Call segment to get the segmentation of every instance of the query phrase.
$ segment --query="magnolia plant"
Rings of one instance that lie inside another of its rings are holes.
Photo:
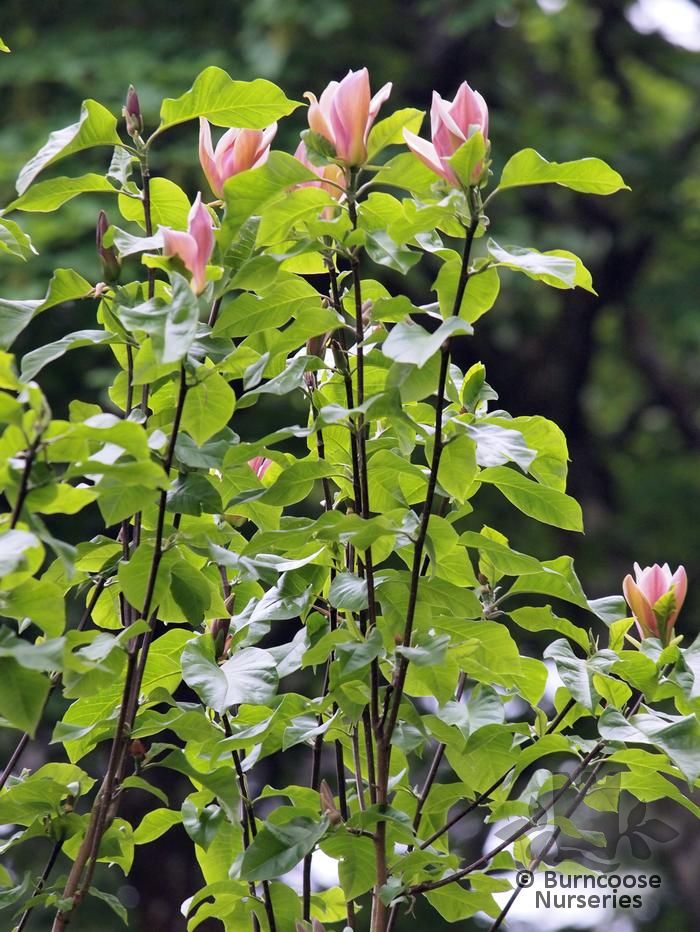
[[[480,362],[462,372],[454,356],[498,298],[501,275],[526,275],[533,287],[592,290],[591,274],[572,252],[500,244],[488,232],[515,187],[552,184],[599,197],[625,188],[621,175],[595,157],[556,164],[527,148],[508,158],[497,182],[492,175],[487,104],[465,81],[451,103],[433,94],[430,141],[420,135],[421,111],[388,109],[390,83],[373,96],[366,68],[308,97],[308,124],[295,155],[271,148],[278,121],[301,107],[268,81],[241,82],[210,66],[181,97],[164,100],[155,129],[131,87],[121,123],[100,103],[87,99],[77,123],[55,132],[19,173],[17,195],[0,217],[3,250],[28,259],[32,243],[10,213],[57,210],[83,192],[101,196],[115,222],[99,214],[94,276],[57,268],[42,299],[0,301],[2,486],[8,506],[0,524],[0,715],[16,744],[0,778],[0,821],[17,827],[3,842],[3,900],[24,930],[34,909],[52,910],[54,932],[80,927],[87,894],[98,896],[126,918],[112,881],[114,870],[129,874],[135,850],[169,832],[187,833],[201,871],[183,890],[183,926],[192,931],[212,917],[231,932],[411,929],[413,909],[433,909],[451,923],[479,913],[496,930],[514,902],[513,871],[556,862],[557,838],[574,836],[581,801],[615,812],[621,791],[645,801],[668,797],[696,813],[686,794],[700,776],[698,643],[684,647],[673,630],[686,590],[685,570],[653,567],[624,580],[641,641],[627,634],[633,620],[621,596],[588,600],[568,555],[527,555],[493,527],[487,487],[528,521],[581,532],[581,509],[566,492],[567,445],[557,425],[534,413],[513,417],[500,408]],[[114,377],[104,396],[72,400],[65,417],[55,417],[41,387],[43,369],[76,348],[95,345],[111,351]],[[216,200],[150,173],[151,152],[165,165],[169,129],[199,119],[201,172]],[[52,694],[62,697],[51,762],[30,771],[23,760]],[[43,346],[33,319],[62,305],[96,322]],[[52,167],[92,146],[113,150],[103,172],[58,177]],[[500,824],[500,842],[487,841],[476,860],[464,861],[464,824]],[[84,540],[77,519],[57,538],[51,517],[81,513],[103,530]],[[37,876],[15,873],[19,846],[49,859]],[[313,873],[316,851],[335,862],[338,878],[321,885]],[[16,363],[8,349],[27,326],[39,344]],[[419,305],[414,297],[427,273],[434,283]],[[133,798],[146,813],[136,825],[127,818]],[[160,785],[187,786],[174,805]],[[420,262],[422,277],[400,289]],[[211,125],[226,129],[214,148]]]

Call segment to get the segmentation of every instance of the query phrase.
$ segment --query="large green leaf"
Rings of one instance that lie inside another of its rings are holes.
[[[562,492],[539,484],[527,478],[513,469],[503,466],[486,468],[479,475],[480,481],[494,484],[512,504],[528,516],[548,524],[568,530],[583,531],[581,508],[574,499]]]
[[[532,148],[526,148],[512,156],[504,167],[499,184],[499,190],[526,185],[554,183],[582,193],[606,195],[628,188],[621,176],[603,161],[597,158],[587,158],[561,163],[547,161]]]
[[[677,716],[656,713],[651,711],[634,715],[628,720],[617,709],[607,708],[599,718],[599,732],[606,740],[652,745],[662,750],[686,777],[691,785],[700,775],[700,724],[695,715]]]
[[[183,679],[198,693],[207,706],[220,713],[227,711],[232,706],[244,702],[248,704],[266,704],[275,695],[278,683],[278,676],[275,662],[268,652],[254,647],[242,649],[220,666],[214,661],[213,642],[211,637],[204,635],[189,641],[182,654]]]
[[[405,128],[416,134],[420,131],[420,127],[424,116],[424,112],[413,108],[405,108],[396,111],[386,118],[375,123],[370,132],[367,142],[368,161],[372,161],[378,153],[388,146],[404,143],[403,130]]]
[[[235,81],[223,70],[215,66],[206,67],[198,76],[190,89],[177,99],[168,98],[163,100],[161,108],[161,123],[158,131],[198,117],[204,117],[217,126],[262,128],[293,112],[300,104],[287,98],[277,86],[265,79],[257,79],[251,82]]]
[[[89,173],[79,177],[61,177],[38,183],[15,200],[9,204],[6,210],[22,210],[28,212],[48,212],[53,211],[75,197],[83,193],[103,193],[118,194],[117,189],[103,176],[93,173]]]
[[[32,244],[31,239],[15,222],[4,217],[0,217],[0,252],[11,255],[25,261],[33,255],[37,254],[37,251]]]
[[[22,360],[21,378],[26,381],[32,380],[47,364],[60,358],[70,350],[92,345],[96,345],[114,340],[114,335],[104,330],[82,330],[76,331],[57,341],[43,345],[25,355]]]
[[[93,289],[92,285],[75,271],[68,269],[56,269],[50,282],[45,299],[12,301],[0,298],[0,348],[7,349],[36,315],[46,310],[72,300],[89,297]]]
[[[595,294],[592,284],[591,275],[577,256],[565,250],[552,250],[545,252],[540,252],[534,249],[515,246],[502,247],[490,239],[487,246],[490,257],[495,261],[496,265],[524,273],[529,277],[559,289],[570,289],[578,286]]]
[[[79,122],[51,133],[47,142],[23,167],[16,182],[17,193],[21,196],[40,172],[45,168],[59,160],[79,151],[96,146],[112,146],[119,145],[121,141],[116,131],[117,120],[104,106],[90,99],[83,102]]]
[[[316,820],[301,816],[281,825],[277,825],[267,822],[262,827],[242,858],[240,869],[240,878],[249,881],[271,880],[289,871],[311,851],[326,832],[329,823],[324,819]]]
[[[27,669],[10,657],[0,657],[0,718],[11,727],[27,732],[33,737],[40,720],[50,687],[49,678],[37,670]]]
[[[395,325],[383,345],[383,352],[385,356],[399,363],[410,363],[421,368],[438,352],[445,341],[456,334],[468,334],[474,331],[465,320],[455,317],[444,321],[437,330],[431,333],[418,324],[411,322],[402,322]]]

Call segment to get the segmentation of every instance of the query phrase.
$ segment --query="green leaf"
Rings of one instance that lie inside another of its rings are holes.
[[[15,301],[0,299],[0,349],[7,349],[15,339],[36,315],[48,309],[75,299],[89,297],[93,289],[92,285],[75,271],[67,269],[56,269],[50,282],[45,299],[22,301]]]
[[[203,444],[227,425],[235,409],[236,399],[232,388],[219,373],[213,371],[193,387],[188,390],[182,418],[182,427],[195,441],[199,445]]]
[[[62,589],[57,585],[45,579],[41,580],[30,578],[6,593],[0,594],[0,610],[2,614],[21,620],[26,618],[37,624],[50,637],[57,637],[63,632],[65,625],[65,602]]]
[[[461,504],[465,502],[472,487],[478,471],[477,466],[477,450],[476,445],[472,439],[464,435],[457,435],[444,446],[440,460],[438,482],[447,493],[452,496]]]
[[[93,100],[85,100],[82,105],[80,118],[77,123],[51,133],[47,142],[23,167],[16,182],[17,193],[21,196],[40,172],[45,168],[59,160],[79,151],[97,146],[114,146],[122,143],[116,131],[116,119],[104,106]]]
[[[61,177],[38,183],[7,206],[6,211],[15,210],[20,210],[28,212],[48,212],[53,211],[75,197],[83,193],[103,193],[118,194],[117,189],[103,176],[93,173],[89,173],[79,177]]]
[[[482,532],[467,531],[462,534],[459,539],[460,544],[473,548],[477,548],[481,554],[485,554],[498,574],[515,576],[539,572],[542,564],[533,557],[513,550],[503,543]]]
[[[218,514],[222,512],[222,502],[218,491],[204,475],[198,474],[186,474],[178,476],[169,489],[167,499],[167,508],[169,512],[199,516],[203,513]]]
[[[177,99],[168,98],[163,100],[161,108],[161,122],[158,132],[175,125],[202,116],[219,127],[242,127],[260,129],[293,112],[300,104],[287,98],[277,86],[265,79],[257,79],[251,82],[235,81],[223,70],[214,66],[206,67],[198,76],[190,89]]]
[[[383,352],[385,356],[399,363],[410,363],[421,368],[438,352],[445,341],[456,334],[469,334],[474,332],[469,324],[459,318],[451,318],[441,324],[435,332],[431,333],[418,324],[411,322],[402,322],[394,326],[383,345]]]
[[[114,335],[106,331],[100,330],[80,330],[69,334],[59,340],[41,346],[25,355],[22,360],[21,378],[26,381],[32,380],[47,364],[61,358],[68,351],[90,345],[97,345],[114,340]]]
[[[555,183],[581,193],[607,195],[623,189],[629,190],[621,176],[603,161],[597,158],[587,158],[561,163],[549,162],[533,149],[527,148],[513,155],[506,164],[503,170],[499,185],[500,190],[519,186],[551,183]]]
[[[32,256],[37,254],[37,250],[33,246],[30,237],[13,221],[0,216],[0,252],[8,254],[25,261]]]
[[[240,703],[265,705],[277,692],[278,676],[275,662],[267,651],[252,647],[239,650],[220,667],[214,660],[213,640],[205,635],[188,642],[182,654],[183,677],[209,707],[220,713],[227,711],[232,706]]]
[[[292,186],[308,181],[317,181],[318,177],[291,155],[283,152],[271,152],[266,162],[260,167],[237,174],[227,180],[224,186],[224,196],[226,204],[226,212],[223,222],[223,233],[230,239],[252,215],[258,215],[265,204],[281,196]]]
[[[199,303],[187,280],[177,273],[172,273],[172,299],[168,304],[156,298],[135,307],[118,306],[117,315],[124,326],[133,331],[143,331],[151,336],[154,353],[158,362],[167,363],[179,361],[186,355],[195,339],[199,317]]]
[[[4,39],[0,38],[0,52],[7,53],[11,51],[10,49],[3,40]]]
[[[634,715],[628,720],[616,709],[608,708],[602,713],[598,724],[600,735],[607,740],[648,745],[652,745],[663,751],[685,776],[691,785],[695,782],[700,774],[700,724],[695,715],[677,716],[656,713],[651,711]]]
[[[478,181],[481,172],[480,168],[486,155],[486,141],[481,130],[471,134],[467,140],[463,143],[449,159],[450,166],[462,185],[466,188]]]
[[[147,812],[134,832],[134,845],[146,844],[160,837],[175,825],[182,824],[182,813],[166,808],[159,808]]]
[[[592,284],[591,275],[577,256],[565,250],[551,250],[543,253],[534,249],[514,246],[505,248],[498,245],[494,240],[490,239],[487,245],[488,253],[498,266],[504,267],[524,273],[529,277],[559,289],[570,289],[578,286],[595,294]]]
[[[331,585],[328,597],[331,605],[338,609],[350,611],[360,611],[368,607],[367,581],[347,572],[340,572],[335,577]]]
[[[186,230],[190,205],[187,195],[178,185],[166,178],[156,177],[151,180],[149,185],[151,218],[154,230],[160,225],[179,230]],[[144,206],[142,199],[120,194],[118,202],[120,212],[125,219],[139,224],[145,230]]]
[[[480,912],[484,912],[491,916],[497,916],[500,908],[491,894],[467,890],[457,884],[451,884],[436,890],[429,891],[425,896],[440,915],[450,923],[465,920]]]
[[[509,617],[520,627],[533,632],[552,630],[559,632],[577,643],[583,650],[587,650],[589,646],[589,639],[587,633],[566,619],[557,617],[552,611],[550,606],[544,607],[526,607],[508,612]]]
[[[404,145],[403,130],[404,128],[418,135],[424,116],[424,112],[413,108],[405,108],[396,111],[386,118],[375,123],[370,132],[367,142],[368,161],[373,161],[377,154],[390,145]]]
[[[190,797],[182,803],[182,823],[187,833],[193,842],[206,850],[210,847],[225,816],[223,809],[216,805],[206,806],[200,810]]]
[[[493,307],[500,291],[500,282],[497,270],[493,268],[486,269],[469,277],[459,310],[459,317],[472,324]],[[448,319],[453,312],[462,265],[461,257],[454,255],[442,264],[432,289],[437,293],[442,317]]]
[[[372,888],[374,881],[374,848],[372,840],[363,836],[358,836],[343,830],[339,830],[324,840],[321,845],[323,852],[332,858],[338,861],[338,871],[340,883],[347,900],[355,899]]]
[[[272,880],[292,869],[311,851],[326,832],[328,825],[326,818],[317,820],[306,817],[297,817],[282,825],[276,825],[266,821],[243,856],[240,868],[240,879],[248,881]]]
[[[479,477],[480,481],[494,484],[510,502],[525,514],[541,522],[568,530],[583,531],[581,508],[576,501],[564,493],[541,485],[527,478],[513,469],[503,466],[483,469]]]
[[[405,275],[421,258],[421,253],[396,243],[387,232],[380,230],[367,233],[365,246],[367,254],[376,264],[393,269]]]
[[[39,671],[27,669],[10,657],[0,657],[0,716],[11,727],[27,732],[33,737],[42,715],[45,702],[49,694],[50,680]]]
[[[541,562],[541,571],[515,581],[508,594],[525,593],[537,593],[559,598],[585,609],[590,607],[574,569],[572,557],[564,556],[552,560]]]
[[[510,462],[514,462],[527,472],[538,454],[529,448],[522,434],[516,429],[488,422],[482,420],[474,423],[468,423],[466,428],[469,436],[476,444],[476,455],[478,465],[484,467],[500,466]]]
[[[595,708],[600,698],[600,693],[594,688],[594,675],[606,672],[619,657],[611,651],[601,651],[593,657],[588,659],[581,659],[574,654],[568,640],[558,639],[547,647],[544,652],[544,657],[554,660],[560,678],[575,700],[591,712]]]

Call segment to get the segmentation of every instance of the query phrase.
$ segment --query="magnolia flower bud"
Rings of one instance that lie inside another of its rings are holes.
[[[338,825],[342,820],[342,815],[336,807],[333,794],[326,780],[321,781],[319,792],[322,812],[327,815],[331,825]]]
[[[214,642],[215,650],[215,658],[218,660],[224,656],[226,651],[226,645],[231,621],[229,616],[229,618],[214,619],[211,625],[211,635]]]
[[[121,262],[114,247],[105,247],[103,243],[103,238],[110,224],[105,211],[101,210],[99,213],[96,228],[96,249],[102,265],[103,275],[104,282],[110,283],[115,282],[119,277]]]
[[[127,94],[125,105],[122,110],[122,114],[125,120],[127,133],[133,138],[140,136],[143,131],[144,125],[138,96],[134,86],[130,84]]]
[[[673,629],[687,592],[687,573],[682,565],[673,574],[667,564],[643,568],[634,563],[635,579],[630,575],[626,576],[623,582],[624,595],[632,611],[639,631],[642,638],[651,637],[659,638],[664,645],[668,645],[673,637]]]
[[[356,72],[351,71],[339,82],[331,81],[318,100],[313,93],[307,92],[304,96],[309,100],[308,121],[310,129],[327,140],[333,146],[337,158],[347,167],[358,167],[367,160],[367,138],[381,106],[388,99],[392,87],[391,83],[385,84],[376,95],[371,96],[368,70],[364,68]]]

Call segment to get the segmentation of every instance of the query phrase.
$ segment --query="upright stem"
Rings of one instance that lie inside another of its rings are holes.
[[[62,932],[70,921],[75,910],[90,888],[102,838],[115,816],[118,808],[118,795],[114,792],[126,755],[129,736],[138,706],[138,698],[150,645],[155,631],[156,616],[151,612],[159,566],[162,559],[167,492],[164,488],[160,496],[154,544],[154,549],[144,602],[140,617],[149,619],[149,629],[139,643],[128,651],[127,666],[117,725],[113,739],[106,773],[93,805],[87,830],[68,877],[62,896],[63,900],[72,900],[71,909],[58,911],[51,932]],[[187,393],[186,373],[183,363],[180,373],[180,384],[175,414],[164,465],[166,476],[170,471]]]
[[[414,551],[406,619],[402,642],[407,647],[411,642],[427,533],[434,500],[443,445],[442,426],[451,343],[449,339],[443,344],[437,392],[433,449],[427,490]],[[388,805],[388,787],[390,768],[392,736],[397,722],[404,689],[409,660],[401,655],[393,678],[391,694],[383,715],[376,727],[378,788],[377,801],[381,807]],[[372,932],[387,932],[390,913],[379,897],[379,891],[388,878],[386,850],[386,822],[379,821],[375,834],[376,882],[373,900]],[[479,212],[473,203],[470,223],[466,229],[461,268],[451,316],[459,315],[470,273],[469,266],[472,244],[479,224]],[[438,759],[435,768],[437,773]]]

